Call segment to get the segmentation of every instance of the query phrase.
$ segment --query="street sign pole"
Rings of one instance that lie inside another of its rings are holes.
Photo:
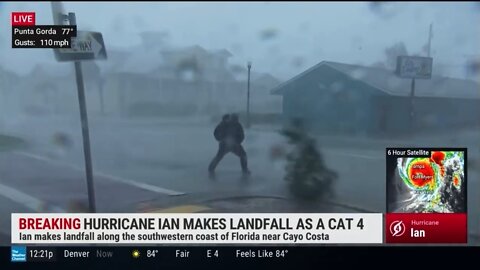
[[[247,65],[248,70],[247,87],[247,122],[246,127],[249,128],[250,128],[250,73],[251,67],[252,65],[250,61],[249,61]]]
[[[80,61],[74,61],[75,70],[79,105],[81,122],[83,142],[84,155],[85,161],[86,177],[88,193],[89,205],[89,210],[92,214],[96,212],[95,199],[92,164],[91,155],[89,134],[88,121],[85,93],[83,75],[81,63]],[[76,25],[76,18],[75,13],[70,12],[68,15],[70,25]]]
[[[414,106],[415,102],[415,78],[412,78],[411,85],[410,103],[410,122],[411,128],[415,128],[415,110]]]
[[[415,114],[415,79],[431,79],[432,74],[432,70],[433,60],[431,57],[407,56],[397,56],[397,65],[395,73],[401,78],[410,78],[411,80],[410,98],[409,111],[409,120],[409,124],[412,129],[418,128],[417,123],[417,118]]]

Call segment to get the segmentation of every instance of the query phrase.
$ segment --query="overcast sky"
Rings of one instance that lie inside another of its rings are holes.
[[[440,66],[453,76],[465,78],[465,62],[470,59],[478,59],[480,44],[480,4],[471,2],[464,3],[452,2],[424,3],[418,2],[374,4],[367,2],[306,2],[302,3],[294,2],[239,2],[233,3],[203,2],[120,2],[116,3],[96,2],[64,2],[66,10],[76,13],[78,28],[82,30],[102,31],[107,48],[128,47],[138,45],[140,41],[138,33],[144,31],[164,31],[168,33],[170,46],[188,46],[197,44],[208,49],[228,49],[234,56],[230,59],[232,63],[245,64],[247,60],[253,60],[253,69],[262,72],[268,72],[282,79],[287,79],[323,60],[369,65],[384,60],[384,49],[398,42],[404,42],[410,54],[419,54],[427,40],[429,23],[433,23],[432,55],[434,59],[434,68]],[[44,62],[55,63],[50,49],[11,49],[10,12],[15,11],[35,11],[37,24],[52,24],[50,2],[1,2],[0,7],[0,65],[20,73],[27,73],[35,63]]]

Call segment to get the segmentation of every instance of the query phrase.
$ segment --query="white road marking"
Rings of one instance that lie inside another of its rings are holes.
[[[51,212],[63,213],[67,212],[63,208],[46,203],[38,199],[20,191],[11,187],[0,184],[0,195],[7,198],[28,208],[36,212],[42,212],[46,211]]]
[[[98,172],[94,172],[94,175],[106,178],[112,181],[118,182],[122,183],[153,192],[157,193],[164,194],[171,196],[175,196],[184,195],[185,193],[156,186],[128,179],[116,176],[111,175],[96,171]],[[16,154],[25,156],[39,160],[59,165],[66,166],[78,171],[84,171],[84,167],[79,167],[68,163],[55,160],[39,155],[21,151],[15,151]]]
[[[107,178],[111,180],[115,181],[134,186],[139,188],[158,193],[165,194],[172,196],[184,195],[185,193],[164,188],[132,180],[110,175],[104,173],[98,172],[97,172],[93,174],[95,175]]]

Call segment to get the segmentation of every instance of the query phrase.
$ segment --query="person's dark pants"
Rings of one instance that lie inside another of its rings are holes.
[[[247,157],[246,153],[241,144],[236,144],[230,147],[229,147],[224,143],[219,143],[219,147],[218,151],[216,155],[211,162],[209,166],[209,171],[212,172],[214,171],[218,164],[223,158],[227,153],[231,152],[236,155],[240,158],[241,166],[243,172],[248,172]]]

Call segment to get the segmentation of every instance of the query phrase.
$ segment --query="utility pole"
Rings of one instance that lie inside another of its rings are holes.
[[[410,120],[411,128],[416,128],[415,106],[415,78],[412,78],[411,84],[411,88],[410,99],[411,97],[410,104]],[[431,43],[433,36],[433,23],[431,23],[429,27],[429,32],[427,46],[427,57],[431,57]]]
[[[430,57],[431,55],[431,43],[433,36],[433,23],[431,23],[429,29],[429,33],[427,47],[427,56]]]
[[[88,194],[89,204],[89,210],[92,214],[96,212],[95,199],[93,177],[93,173],[91,155],[89,134],[88,121],[87,111],[86,104],[85,91],[82,68],[80,61],[75,61],[74,63],[76,78],[78,96],[81,122],[83,142],[84,155],[85,161],[86,177]],[[75,13],[70,12],[68,15],[70,25],[76,25],[76,18]]]
[[[104,93],[105,79],[102,77],[100,77],[98,85],[99,89],[98,88],[99,92],[100,110],[102,116],[105,115],[104,104]]]
[[[410,97],[411,95],[410,106],[410,124],[413,131],[415,128],[415,78],[412,78],[411,85],[411,90]]]
[[[246,125],[248,129],[250,126],[250,74],[252,63],[251,61],[248,61],[247,66],[248,70],[247,87],[247,125]]]

